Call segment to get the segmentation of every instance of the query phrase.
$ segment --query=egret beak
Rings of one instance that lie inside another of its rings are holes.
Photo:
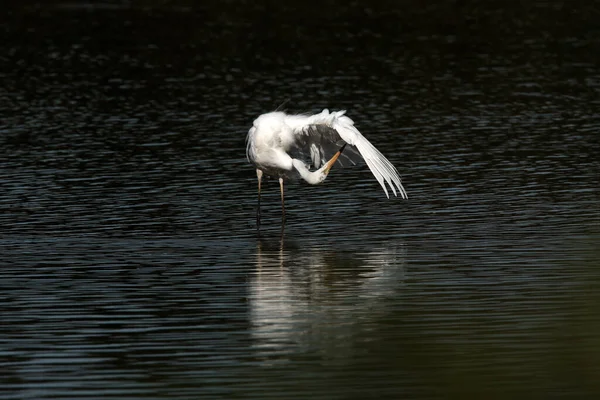
[[[335,153],[333,157],[325,164],[325,169],[324,167],[323,172],[326,176],[329,172],[329,171],[333,165],[334,165],[338,158],[341,154],[346,146],[346,142],[340,149],[339,151]]]

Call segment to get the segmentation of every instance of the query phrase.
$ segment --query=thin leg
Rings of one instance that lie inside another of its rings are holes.
[[[256,218],[257,220],[257,229],[260,229],[260,220],[261,216],[260,211],[261,188],[261,182],[263,174],[263,172],[259,169],[256,170],[258,181],[258,201]]]
[[[284,197],[284,191],[283,178],[279,178],[280,187],[281,195],[282,213],[282,224],[285,223],[285,216]]]

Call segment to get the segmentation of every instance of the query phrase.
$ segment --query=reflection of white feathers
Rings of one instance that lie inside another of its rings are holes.
[[[301,301],[297,301],[293,293],[293,282],[288,269],[283,267],[285,263],[284,254],[282,250],[278,252],[262,252],[259,245],[257,252],[256,270],[250,282],[248,294],[252,335],[255,339],[255,347],[264,348],[266,353],[276,352],[277,348],[284,347],[290,339],[290,332],[294,330],[294,315],[307,313],[308,305]]]
[[[259,244],[256,255],[256,268],[249,282],[249,305],[252,335],[255,349],[264,357],[275,356],[291,346],[321,346],[325,343],[329,349],[349,346],[347,336],[352,334],[351,326],[377,316],[378,312],[385,312],[386,298],[401,290],[404,278],[404,249],[402,245],[381,246],[364,253],[336,252],[321,248],[303,248],[302,252],[279,250],[263,250]],[[342,356],[343,352],[337,352],[336,358]]]
[[[404,273],[405,247],[400,245],[398,246],[382,247],[366,253],[366,266],[365,270],[362,274],[362,281],[360,293],[360,297],[378,297],[392,295],[397,288],[399,283],[403,282],[405,278]]]

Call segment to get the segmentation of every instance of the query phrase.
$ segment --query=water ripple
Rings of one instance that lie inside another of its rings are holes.
[[[331,12],[306,5],[291,11],[281,5],[266,10],[260,3],[227,9],[213,5],[118,5],[93,2],[82,6],[65,2],[54,5],[16,5],[5,20],[0,72],[2,115],[0,130],[0,298],[3,323],[0,327],[0,399],[87,398],[306,398],[442,398],[551,396],[597,398],[598,334],[598,245],[600,221],[600,119],[597,109],[599,41],[589,34],[596,23],[587,3],[565,9],[558,2],[497,8],[451,2],[402,8],[348,4]],[[366,166],[334,170],[322,186],[293,182],[286,186],[286,226],[282,231],[278,183],[271,180],[263,185],[261,233],[255,231],[256,177],[245,158],[245,135],[254,117],[283,104],[289,112],[319,111],[325,107],[346,109],[361,130],[398,168],[410,199],[387,199]]]

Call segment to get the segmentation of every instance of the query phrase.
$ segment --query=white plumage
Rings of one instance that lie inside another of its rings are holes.
[[[388,186],[396,196],[407,198],[407,194],[401,183],[400,177],[396,169],[358,130],[351,119],[344,115],[345,111],[330,112],[325,108],[321,113],[310,115],[292,115],[281,112],[272,112],[260,115],[254,122],[248,133],[247,140],[247,159],[257,167],[259,195],[259,206],[257,214],[257,224],[260,224],[260,193],[261,179],[263,174],[279,178],[283,213],[283,180],[299,177],[311,184],[323,183],[335,161],[343,165],[354,164],[362,157],[389,199]],[[318,170],[309,171],[310,164]]]

